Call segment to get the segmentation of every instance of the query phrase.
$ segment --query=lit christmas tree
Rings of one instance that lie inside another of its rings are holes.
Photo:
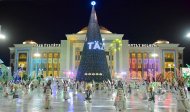
[[[109,80],[111,80],[111,77],[107,62],[106,55],[103,44],[98,23],[96,14],[94,6],[96,2],[92,2],[93,7],[92,8],[91,15],[89,23],[86,37],[84,45],[80,63],[77,73],[77,75],[76,80],[81,81],[89,82],[93,81],[97,82],[101,82]]]

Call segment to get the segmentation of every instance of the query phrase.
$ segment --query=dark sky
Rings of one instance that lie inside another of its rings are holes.
[[[187,57],[190,57],[190,40],[185,37],[186,33],[190,30],[190,0],[123,0],[96,0],[97,4],[96,6],[96,10],[98,17],[99,24],[107,28],[114,33],[121,33],[125,34],[124,38],[129,40],[131,44],[132,43],[152,44],[154,42],[159,39],[164,39],[169,41],[172,43],[178,43],[182,46],[186,47],[184,51],[184,63],[190,63],[190,59]],[[12,46],[16,43],[21,43],[25,40],[33,40],[39,43],[60,43],[60,40],[65,39],[65,34],[71,33],[75,33],[85,26],[87,26],[91,9],[90,0],[60,0],[62,1],[54,0],[29,0],[23,1],[9,0],[11,1],[4,0],[0,0],[0,23],[2,26],[2,31],[7,35],[7,40],[0,40],[0,59],[4,60],[7,66],[9,62],[9,51],[8,47]]]

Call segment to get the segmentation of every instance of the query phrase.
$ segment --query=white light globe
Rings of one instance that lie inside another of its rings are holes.
[[[94,1],[92,1],[91,4],[91,5],[95,6],[93,5],[96,5],[96,2]]]
[[[187,33],[186,37],[189,38],[190,38],[190,33]]]
[[[41,54],[37,52],[38,53],[34,53],[34,57],[40,57],[41,55]]]
[[[150,55],[153,57],[158,57],[158,54],[154,53]]]
[[[0,39],[5,39],[6,37],[4,36],[6,35],[0,34]]]

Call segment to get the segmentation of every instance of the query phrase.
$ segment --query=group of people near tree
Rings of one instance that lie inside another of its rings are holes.
[[[18,83],[13,82],[9,81],[4,82],[0,82],[0,88],[2,88],[3,92],[3,96],[6,97],[12,96],[13,100],[14,99],[24,96],[22,95],[28,95],[27,97],[31,98],[34,93],[36,93],[40,94],[40,92],[33,92],[36,91],[41,91],[42,94],[43,92],[44,98],[44,108],[48,109],[51,108],[51,97],[53,92],[52,89],[52,85],[54,82],[57,86],[57,91],[62,91],[63,97],[65,101],[69,99],[70,97],[69,92],[73,92],[73,96],[75,96],[79,93],[84,95],[84,101],[92,104],[93,100],[93,95],[95,91],[102,91],[103,94],[106,95],[111,98],[114,99],[114,105],[116,109],[116,111],[121,112],[126,112],[127,108],[127,100],[132,96],[139,98],[142,96],[141,99],[147,101],[148,108],[149,109],[147,110],[154,111],[154,105],[156,100],[155,97],[157,95],[158,100],[165,100],[165,97],[168,93],[172,93],[175,98],[176,98],[178,107],[176,108],[180,111],[186,111],[188,112],[190,110],[190,106],[188,92],[186,87],[186,83],[189,79],[189,77],[186,78],[186,79],[179,75],[180,76],[177,76],[171,81],[155,82],[150,82],[146,80],[138,80],[134,81],[132,80],[128,81],[122,80],[115,81],[115,80],[110,81],[96,82],[90,82],[80,81],[82,82],[71,80],[72,81],[66,80],[62,80],[64,79],[59,80],[55,78],[54,80],[50,79],[47,79],[47,80],[43,77],[39,77],[32,80],[24,80]],[[154,83],[158,83],[158,85],[154,87]],[[113,95],[115,92],[117,96],[113,97]]]

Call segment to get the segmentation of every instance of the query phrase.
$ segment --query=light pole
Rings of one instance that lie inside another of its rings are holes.
[[[6,37],[3,33],[2,35],[1,26],[0,24],[0,40],[2,40],[6,39]]]
[[[36,52],[35,54],[34,52],[34,56],[36,59],[36,76],[38,76],[38,58],[42,57],[40,56],[42,55],[38,52]]]

